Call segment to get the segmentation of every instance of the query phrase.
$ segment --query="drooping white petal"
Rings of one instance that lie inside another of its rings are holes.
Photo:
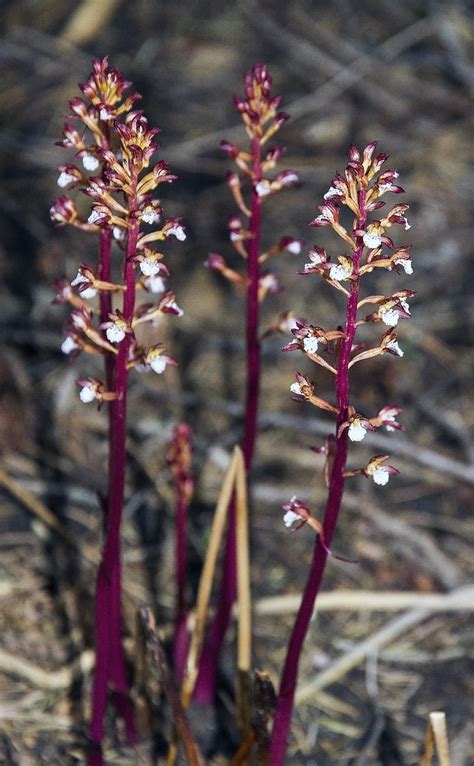
[[[82,161],[84,168],[88,171],[92,172],[98,169],[100,163],[97,157],[91,154],[87,153],[82,157]]]
[[[186,235],[184,229],[181,225],[171,226],[167,231],[167,235],[170,236],[175,236],[179,241],[183,241],[186,239]]]
[[[361,423],[360,420],[356,419],[350,425],[348,431],[348,435],[350,440],[355,442],[359,442],[363,440],[366,434],[366,430]]]
[[[379,247],[382,241],[380,234],[374,232],[370,232],[366,231],[363,236],[363,242],[368,248],[373,249]]]
[[[124,339],[126,334],[124,330],[115,324],[113,324],[106,329],[106,335],[108,340],[112,343],[120,343]]]
[[[64,171],[62,171],[59,176],[57,180],[57,185],[61,188],[65,188],[77,180],[75,176]]]
[[[141,220],[146,223],[151,225],[159,222],[160,218],[160,214],[154,210],[147,210],[141,214]],[[168,233],[171,231],[169,229]]]
[[[65,354],[69,354],[75,350],[79,348],[79,346],[74,340],[71,336],[67,336],[64,340],[61,346],[61,351]]]
[[[283,517],[283,522],[286,527],[289,528],[293,527],[296,524],[302,522],[302,517],[298,514],[290,510],[287,510]]]
[[[403,351],[400,347],[398,343],[398,341],[392,340],[387,344],[386,348],[387,348],[396,353],[396,354],[401,357],[405,356]]]
[[[158,374],[162,374],[165,370],[167,365],[167,360],[162,356],[156,356],[150,360],[149,364],[153,371]]]
[[[317,353],[319,343],[319,339],[313,336],[310,336],[303,339],[303,347],[305,352],[314,354]]]
[[[411,259],[399,259],[395,261],[395,264],[401,266],[404,270],[407,275],[409,275],[413,274],[413,268]]]
[[[97,293],[96,289],[92,287],[87,287],[89,288],[86,288],[80,292],[80,297],[86,300],[89,300],[95,297]]]
[[[97,220],[101,219],[101,214],[96,210],[92,210],[88,218],[88,223],[91,224],[95,224]]]
[[[146,276],[153,276],[159,273],[160,269],[160,265],[156,260],[150,259],[143,259],[139,264],[141,272]]]
[[[290,391],[293,393],[297,395],[303,395],[302,392],[300,383],[299,383],[295,381],[290,386]]]
[[[393,327],[397,325],[399,320],[399,313],[397,309],[393,308],[384,308],[383,306],[379,308],[378,315],[386,325]]]
[[[372,478],[375,484],[380,486],[384,486],[388,483],[390,474],[383,466],[376,468],[372,473]]]
[[[82,387],[79,396],[83,403],[89,403],[97,398],[97,393],[94,388],[91,384],[87,384]]]

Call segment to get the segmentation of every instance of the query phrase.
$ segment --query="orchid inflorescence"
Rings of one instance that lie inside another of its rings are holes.
[[[156,326],[165,314],[182,315],[173,292],[166,289],[167,268],[163,262],[163,253],[154,246],[171,239],[185,240],[185,231],[179,219],[162,220],[162,207],[152,193],[162,184],[175,181],[166,162],[160,161],[151,166],[151,160],[159,148],[154,139],[159,129],[149,127],[143,112],[133,109],[139,94],[123,95],[132,86],[117,69],[110,67],[107,58],[93,60],[93,72],[80,88],[85,98],[77,97],[70,100],[71,120],[81,123],[79,129],[67,122],[59,146],[73,150],[83,167],[70,163],[59,166],[58,185],[63,189],[78,189],[92,202],[84,216],[70,195],[61,195],[50,209],[51,220],[60,226],[68,224],[99,236],[98,266],[82,263],[72,281],[63,278],[56,283],[56,303],[68,302],[72,307],[66,338],[61,347],[65,354],[85,352],[104,358],[105,382],[95,377],[78,379],[82,403],[108,403],[109,429],[109,464],[107,493],[104,498],[105,537],[96,588],[96,657],[89,736],[96,749],[90,754],[90,765],[102,762],[101,747],[107,703],[110,697],[124,721],[130,743],[136,738],[122,638],[121,597],[120,529],[125,490],[126,406],[129,371],[163,373],[168,366],[177,364],[159,341],[148,348],[140,343],[139,332],[141,324]],[[118,251],[122,275],[112,280],[112,243]],[[138,292],[161,295],[157,303],[148,301],[136,306]],[[122,303],[114,307],[113,297]]]
[[[231,215],[228,220],[229,237],[235,251],[245,262],[245,273],[231,267],[221,254],[213,252],[208,255],[205,265],[212,270],[218,272],[246,295],[246,392],[244,429],[242,448],[247,475],[251,470],[257,432],[261,367],[260,343],[262,336],[291,329],[295,321],[291,313],[282,315],[275,324],[264,333],[260,333],[260,307],[267,295],[277,293],[282,289],[275,274],[262,266],[277,253],[300,254],[303,241],[290,236],[282,236],[276,243],[265,249],[261,248],[262,211],[268,200],[283,190],[297,186],[299,182],[297,173],[290,169],[281,171],[274,177],[274,171],[285,150],[283,146],[269,147],[268,143],[288,119],[288,115],[278,110],[282,99],[271,95],[272,79],[266,66],[257,65],[246,73],[244,80],[245,98],[234,97],[234,103],[241,116],[250,144],[245,150],[226,140],[221,141],[221,147],[234,162],[237,170],[228,171],[227,182],[239,212]],[[229,623],[237,585],[236,568],[235,507],[231,502],[224,558],[222,583],[216,613],[202,658],[196,696],[210,702],[214,695],[218,661],[226,630]],[[204,667],[210,668],[204,677]]]
[[[147,303],[137,307],[124,299],[123,309],[112,310],[110,295],[122,296],[127,287],[125,283],[112,282],[103,262],[96,269],[88,264],[81,264],[73,280],[60,279],[56,284],[58,292],[56,302],[68,301],[74,308],[62,349],[65,354],[82,352],[117,356],[119,345],[125,341],[127,346],[127,367],[143,371],[150,369],[159,374],[175,363],[160,343],[146,350],[137,341],[136,328],[143,323],[156,324],[162,314],[182,315],[172,291],[166,291],[165,280],[169,273],[163,261],[163,254],[150,245],[173,238],[185,240],[184,229],[179,219],[169,219],[153,232],[148,227],[161,223],[162,207],[151,193],[163,183],[175,181],[166,162],[160,161],[150,168],[150,162],[159,146],[153,141],[159,129],[150,129],[142,111],[132,110],[139,95],[135,93],[125,98],[124,93],[131,85],[118,70],[109,66],[107,57],[93,62],[93,70],[87,82],[79,86],[88,102],[78,96],[70,101],[71,119],[82,123],[82,130],[69,123],[64,124],[63,139],[58,145],[73,150],[82,167],[70,163],[59,166],[58,186],[66,190],[78,189],[93,202],[87,214],[81,215],[75,201],[66,194],[56,199],[50,210],[51,219],[58,225],[69,224],[87,232],[111,235],[117,247],[125,253],[124,259],[129,271],[136,274],[136,288],[150,294],[163,294],[158,304]],[[104,391],[91,380],[89,385],[80,380],[82,401],[93,401],[86,391],[95,392],[99,405],[104,399]],[[101,310],[89,303],[98,293],[101,300]],[[127,243],[132,238],[134,243],[133,252],[127,252]],[[114,392],[105,392],[109,400]]]
[[[244,79],[245,98],[234,97],[234,102],[242,118],[250,143],[249,151],[240,149],[237,145],[226,140],[221,141],[221,149],[236,163],[237,171],[227,172],[227,182],[240,213],[231,215],[228,220],[229,238],[235,250],[246,262],[249,258],[249,250],[259,236],[259,232],[255,231],[251,221],[256,206],[244,200],[243,186],[246,179],[250,182],[250,190],[260,205],[279,192],[300,185],[296,171],[288,169],[280,172],[272,180],[266,175],[275,169],[285,150],[283,146],[263,148],[288,119],[288,115],[278,110],[282,97],[271,97],[272,78],[266,66],[256,65],[252,70],[247,72]],[[301,253],[303,241],[289,236],[282,236],[276,244],[258,253],[256,279],[259,304],[267,294],[278,292],[281,288],[274,272],[262,271],[260,267],[274,255],[285,251],[297,255]],[[254,278],[253,274],[244,275],[229,267],[225,259],[218,253],[210,253],[206,262],[207,267],[220,273],[236,286],[246,289]],[[241,215],[250,220],[248,225],[242,221]]]
[[[309,525],[316,533],[313,558],[303,597],[290,640],[284,665],[270,745],[271,766],[280,766],[284,763],[300,655],[319,589],[342,501],[345,479],[359,475],[370,478],[376,485],[384,486],[399,470],[387,463],[390,455],[375,455],[361,468],[346,470],[349,442],[361,442],[368,432],[383,428],[389,431],[404,428],[396,421],[401,409],[393,404],[385,405],[375,416],[369,417],[357,411],[350,401],[349,376],[351,367],[365,360],[384,355],[403,356],[395,328],[400,320],[410,318],[408,301],[416,293],[403,288],[390,295],[360,295],[361,278],[379,268],[408,275],[413,273],[409,244],[396,247],[388,232],[395,224],[410,228],[406,215],[408,204],[397,204],[379,218],[369,221],[369,215],[385,207],[384,195],[391,192],[400,195],[404,190],[395,183],[399,173],[393,169],[381,170],[388,157],[385,153],[376,154],[376,142],[372,142],[361,152],[356,146],[350,146],[348,163],[343,174],[337,173],[310,227],[331,227],[343,242],[344,250],[335,260],[330,258],[325,249],[316,245],[309,252],[307,261],[298,273],[302,275],[316,274],[346,298],[345,328],[327,329],[298,320],[292,330],[293,340],[284,346],[283,351],[298,351],[334,375],[336,400],[333,404],[315,393],[315,384],[300,372],[296,372],[296,379],[290,386],[293,400],[307,402],[336,416],[336,432],[328,436],[323,446],[313,449],[325,457],[324,473],[328,494],[323,522],[316,521],[307,504],[295,497],[283,506],[285,525],[293,531]],[[387,328],[375,346],[367,348],[355,339],[360,326],[380,323]],[[353,216],[351,229],[346,228],[341,220],[342,208],[347,208]],[[366,306],[376,306],[368,315]]]
[[[344,174],[337,173],[328,192],[324,196],[325,202],[319,206],[320,213],[309,225],[313,227],[331,227],[342,239],[351,252],[337,256],[337,264],[331,260],[323,248],[316,246],[309,252],[309,260],[298,273],[305,275],[318,274],[330,285],[347,296],[357,296],[356,312],[368,304],[379,305],[378,310],[361,318],[351,317],[345,333],[340,330],[328,330],[298,321],[292,332],[294,339],[284,347],[284,351],[300,350],[311,360],[340,377],[343,372],[336,363],[330,364],[327,357],[341,357],[343,341],[351,334],[351,346],[346,366],[348,370],[362,360],[385,354],[404,356],[394,329],[399,320],[410,317],[408,299],[416,295],[412,290],[402,289],[389,296],[372,295],[359,299],[360,277],[379,268],[409,274],[413,273],[409,244],[394,249],[394,242],[385,232],[395,224],[403,224],[405,229],[411,228],[405,215],[409,205],[397,204],[381,219],[369,222],[366,214],[382,208],[386,203],[380,198],[388,192],[403,193],[403,188],[393,183],[399,173],[391,169],[377,175],[388,157],[385,153],[374,156],[376,141],[366,147],[362,153],[354,145],[349,148],[350,159]],[[364,417],[348,403],[337,431],[338,438],[346,429],[349,440],[356,442],[362,441],[367,433],[383,426],[389,431],[404,429],[396,419],[402,410],[394,405],[387,405],[374,417]],[[314,394],[315,385],[297,371],[295,381],[290,387],[294,401],[307,401],[324,410],[341,415],[340,409]],[[375,456],[365,468],[347,472],[345,476],[368,475],[379,485],[386,484],[390,476],[399,473],[394,467],[383,465],[388,456]],[[365,323],[381,322],[389,327],[382,336],[378,345],[368,349],[355,342],[357,328]],[[355,216],[351,233],[341,225],[340,208],[346,206]]]

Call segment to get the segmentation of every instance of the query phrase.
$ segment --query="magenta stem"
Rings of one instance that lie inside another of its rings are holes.
[[[129,334],[120,343],[115,361],[115,371],[114,390],[118,396],[111,409],[111,434],[109,483],[108,490],[105,540],[96,585],[96,663],[93,688],[92,715],[89,731],[92,740],[100,745],[104,734],[104,720],[109,689],[116,707],[125,722],[129,741],[133,742],[136,738],[133,716],[133,709],[129,698],[125,659],[122,641],[120,530],[124,498],[126,454],[126,411],[128,376],[128,357],[131,338]],[[131,325],[135,306],[135,279],[133,258],[136,253],[138,233],[138,223],[134,222],[129,232],[123,275],[125,287],[122,312],[127,324]],[[130,213],[134,212],[136,201],[132,196],[129,203]]]
[[[258,297],[260,270],[259,258],[261,233],[261,200],[254,188],[262,177],[260,136],[253,136],[251,147],[253,162],[253,184],[249,230],[252,236],[247,247],[247,275],[248,279],[247,296],[246,338],[247,344],[247,381],[244,432],[242,447],[247,475],[251,469],[256,439],[260,382],[259,302]],[[202,654],[195,695],[198,702],[211,704],[215,696],[219,660],[225,636],[230,620],[237,589],[236,520],[235,503],[232,499],[229,509],[228,523],[223,563],[223,575],[219,592],[216,614],[210,628],[208,641]]]
[[[323,523],[324,548],[319,535],[316,539],[311,566],[288,646],[286,658],[281,677],[280,686],[270,742],[269,758],[272,766],[283,766],[285,759],[298,673],[299,660],[323,577],[328,554],[324,547],[330,547],[339,515],[344,489],[344,474],[348,452],[348,437],[346,428],[339,434],[340,426],[346,421],[349,402],[349,367],[351,352],[356,332],[357,308],[359,297],[359,265],[364,243],[358,240],[356,249],[353,254],[354,267],[350,293],[347,300],[345,334],[339,355],[336,379],[336,392],[338,409],[335,453]],[[359,203],[362,213],[355,228],[362,228],[365,224],[366,218],[364,193],[360,192]]]
[[[177,493],[176,540],[176,570],[177,592],[177,606],[176,611],[178,616],[182,614],[185,609],[186,566],[186,530],[187,510],[188,506],[185,491],[178,486]]]

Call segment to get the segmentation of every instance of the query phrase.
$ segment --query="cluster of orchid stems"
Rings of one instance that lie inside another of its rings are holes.
[[[157,326],[164,314],[182,315],[173,293],[166,289],[167,268],[163,262],[163,254],[152,245],[171,239],[185,240],[184,228],[178,219],[162,220],[162,208],[153,193],[160,185],[176,180],[162,160],[150,167],[150,162],[158,147],[154,139],[159,130],[150,128],[142,112],[134,109],[139,94],[124,95],[131,85],[118,70],[109,66],[108,58],[94,60],[92,74],[80,88],[84,97],[76,97],[69,102],[71,122],[66,123],[60,146],[72,150],[78,162],[60,165],[58,184],[64,190],[80,190],[91,202],[84,212],[69,195],[60,196],[51,207],[50,218],[58,225],[69,225],[99,236],[98,265],[82,264],[72,281],[65,278],[56,283],[56,302],[70,302],[72,310],[62,352],[73,355],[84,352],[104,358],[105,380],[93,377],[77,380],[82,403],[109,404],[109,454],[108,487],[104,502],[105,539],[96,587],[96,659],[89,735],[96,747],[90,758],[90,763],[102,763],[100,744],[103,738],[106,707],[110,695],[125,722],[129,740],[136,739],[121,634],[121,591],[120,528],[124,497],[125,469],[126,410],[129,371],[163,373],[168,365],[177,364],[160,342],[146,348],[140,341],[141,325]],[[113,244],[119,268],[112,268]],[[146,302],[136,305],[137,295],[144,295]],[[157,303],[150,300],[156,293],[160,296]]]
[[[327,330],[299,320],[292,332],[294,338],[283,351],[299,350],[308,358],[334,375],[335,383],[335,403],[330,403],[315,393],[315,384],[298,371],[291,387],[293,400],[310,403],[336,417],[335,431],[315,451],[325,456],[324,474],[328,492],[323,522],[314,519],[307,504],[294,497],[284,507],[284,524],[293,531],[309,524],[316,533],[313,557],[302,599],[292,632],[282,673],[270,743],[270,763],[274,766],[282,766],[285,759],[300,656],[321,583],[340,509],[346,478],[362,474],[379,486],[386,485],[391,475],[398,475],[398,470],[387,463],[389,455],[374,455],[365,466],[351,470],[346,468],[349,441],[361,442],[368,431],[403,429],[397,420],[401,408],[388,404],[373,418],[357,412],[350,402],[349,370],[364,360],[383,355],[403,356],[395,329],[399,320],[410,317],[408,300],[415,292],[403,288],[388,296],[378,295],[361,296],[361,278],[379,268],[409,275],[413,272],[409,244],[396,248],[386,231],[398,224],[410,229],[406,216],[408,204],[397,204],[380,218],[369,220],[369,214],[384,207],[383,195],[405,191],[395,183],[399,173],[393,169],[381,170],[389,156],[376,153],[376,141],[361,151],[353,145],[349,151],[349,161],[343,174],[337,173],[316,218],[308,225],[315,227],[331,227],[343,242],[345,252],[332,261],[323,248],[317,246],[309,251],[309,260],[298,273],[305,275],[316,274],[346,297],[345,329]],[[380,323],[387,328],[378,343],[369,349],[358,342],[356,336],[358,328],[367,323]],[[346,229],[339,219],[343,207],[348,208],[353,218],[351,230]],[[376,309],[367,315],[367,306],[372,306]]]
[[[282,236],[278,243],[262,251],[261,246],[262,206],[275,194],[299,184],[297,173],[289,169],[280,171],[272,181],[267,175],[272,173],[285,150],[283,146],[270,147],[268,143],[289,117],[278,109],[282,98],[271,96],[272,79],[266,66],[256,65],[244,78],[245,98],[234,97],[234,103],[242,118],[250,143],[247,151],[226,140],[221,141],[221,147],[234,162],[238,170],[227,172],[227,182],[239,211],[228,219],[229,238],[236,252],[246,263],[245,274],[231,268],[220,253],[210,253],[205,263],[208,268],[220,273],[239,289],[246,293],[247,304],[246,315],[247,382],[246,391],[244,432],[242,446],[247,476],[251,469],[256,439],[261,367],[259,318],[260,306],[267,295],[281,291],[277,276],[262,266],[275,254],[287,252],[297,255],[301,252],[303,242],[290,236]],[[203,702],[211,702],[214,698],[219,656],[230,618],[237,587],[236,562],[236,524],[235,505],[232,501],[229,511],[229,520],[223,566],[223,575],[216,613],[201,660],[200,672],[196,689],[196,698]],[[292,315],[288,313],[280,317],[277,325],[270,330],[287,331],[293,326]],[[245,185],[250,192],[248,205],[244,197]]]
[[[187,424],[181,423],[174,428],[168,451],[167,458],[175,490],[176,498],[175,534],[176,596],[175,625],[174,634],[174,664],[178,678],[182,680],[188,647],[187,630],[188,605],[186,599],[187,573],[187,558],[186,554],[187,542],[187,516],[194,490],[194,480],[191,472],[192,456],[192,434],[191,429]]]

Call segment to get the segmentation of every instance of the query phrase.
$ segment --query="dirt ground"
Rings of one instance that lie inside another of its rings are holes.
[[[180,367],[156,378],[134,376],[130,390],[129,467],[123,538],[127,647],[133,665],[136,606],[148,602],[166,638],[173,619],[173,495],[164,453],[173,424],[187,422],[194,428],[194,472],[198,483],[190,517],[191,597],[193,597],[224,466],[232,448],[241,439],[244,368],[243,298],[202,265],[211,249],[230,257],[225,221],[234,208],[224,178],[230,163],[217,148],[221,138],[244,142],[231,96],[240,93],[244,71],[257,62],[269,63],[282,108],[292,116],[279,137],[287,146],[285,165],[299,172],[303,184],[265,206],[264,239],[269,246],[281,234],[332,246],[322,231],[306,228],[337,169],[343,169],[348,145],[378,140],[400,176],[410,206],[415,272],[408,286],[417,291],[412,319],[400,327],[404,358],[377,360],[356,368],[352,380],[355,404],[362,412],[375,412],[389,401],[402,407],[406,433],[366,437],[351,465],[388,449],[402,475],[380,489],[359,478],[349,484],[334,549],[358,564],[330,561],[325,579],[325,592],[346,592],[344,605],[322,608],[311,625],[300,672],[302,697],[295,712],[288,765],[409,766],[420,762],[428,713],[445,710],[454,766],[472,763],[472,603],[457,600],[458,590],[472,583],[472,219],[470,219],[470,107],[474,75],[468,63],[473,26],[467,3],[443,0],[6,0],[1,7],[0,160],[0,764],[66,766],[82,762],[85,726],[89,712],[93,627],[93,589],[101,526],[97,496],[105,486],[105,416],[80,404],[74,380],[98,372],[93,359],[67,360],[60,350],[67,312],[51,304],[51,282],[64,274],[74,276],[79,262],[92,260],[91,238],[72,229],[55,229],[49,221],[49,202],[57,195],[57,165],[66,160],[57,146],[69,99],[88,75],[92,56],[108,55],[142,94],[149,123],[161,127],[161,159],[166,159],[180,179],[166,190],[161,199],[168,216],[183,216],[189,235],[167,257],[172,284],[184,313],[161,328]],[[281,523],[281,504],[294,494],[322,508],[321,459],[308,448],[321,443],[330,421],[288,398],[295,368],[305,362],[280,352],[284,336],[272,336],[264,343],[261,428],[251,487],[252,592],[255,598],[254,667],[267,671],[276,685],[295,609],[282,597],[300,594],[313,545],[308,529],[291,536]],[[286,289],[266,301],[262,328],[271,325],[279,313],[291,309],[316,324],[334,328],[341,321],[341,301],[316,280],[296,276],[304,257],[278,256],[273,265]],[[231,636],[225,652],[217,718],[211,710],[190,713],[210,763],[225,764],[236,748],[232,683],[235,654]],[[136,752],[121,745],[121,737],[109,721],[107,762],[125,765],[163,762],[163,738],[170,723],[162,706],[154,743],[143,720],[143,739]],[[403,591],[415,600],[390,611],[388,603],[373,607],[374,592]],[[445,594],[443,608],[415,609],[424,594]],[[393,275],[376,276],[377,293],[392,290]],[[328,392],[330,377],[304,368]],[[363,591],[359,606],[351,601],[350,591]],[[302,692],[315,679],[318,688]]]

